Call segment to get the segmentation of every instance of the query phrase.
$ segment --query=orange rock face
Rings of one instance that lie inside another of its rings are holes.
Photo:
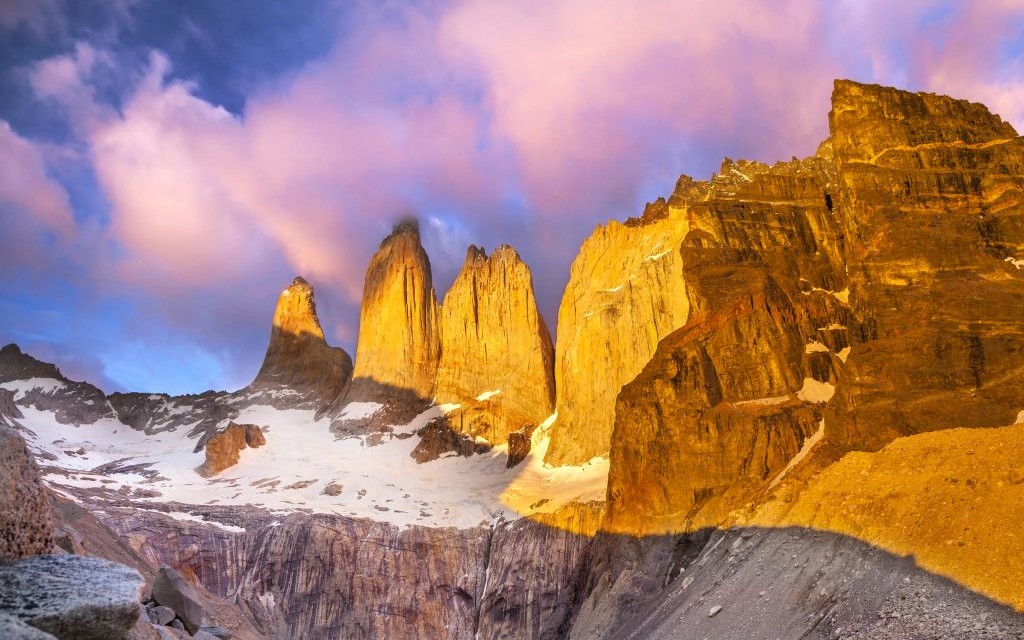
[[[1021,356],[1024,351],[1024,273],[1018,267],[1024,242],[1024,143],[1007,125],[979,104],[842,81],[834,89],[829,138],[814,158],[773,165],[725,161],[720,175],[705,183],[682,178],[657,220],[685,218],[688,230],[679,250],[691,315],[686,325],[665,338],[646,367],[618,396],[611,450],[607,527],[634,534],[718,525],[732,509],[747,504],[794,460],[801,448],[824,438],[825,450],[876,449],[899,436],[956,426],[992,426],[1012,423],[1024,392]]]
[[[430,262],[420,243],[418,223],[408,220],[396,226],[392,234],[387,237],[371,260],[366,276],[361,310],[354,379],[361,396],[373,395],[373,387],[381,387],[380,392],[405,391],[425,400],[432,398],[441,351],[439,308],[433,288]]]
[[[266,444],[266,439],[259,426],[248,424],[238,424],[231,422],[224,430],[209,438],[205,445],[205,462],[198,470],[201,475],[212,476],[238,463],[241,450],[247,447],[257,448]]]
[[[482,437],[492,444],[504,444],[513,432],[531,429],[553,412],[554,399],[553,356],[550,335],[537,309],[530,271],[512,247],[500,246],[489,258],[483,250],[473,246],[469,250],[461,272],[446,295],[442,309],[442,351],[435,392],[436,402],[460,406],[448,414],[448,423],[457,431],[475,437]]]

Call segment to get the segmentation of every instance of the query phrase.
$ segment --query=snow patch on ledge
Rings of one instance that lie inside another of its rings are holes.
[[[820,382],[812,378],[805,378],[803,386],[797,393],[797,396],[801,401],[813,403],[824,403],[829,401],[833,396],[835,392],[834,386],[827,382]]]
[[[489,399],[502,393],[502,389],[498,389],[484,392],[480,394],[476,397],[476,401],[483,402]]]

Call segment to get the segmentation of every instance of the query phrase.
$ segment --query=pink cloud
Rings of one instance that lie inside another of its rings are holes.
[[[252,310],[284,284],[283,269],[302,274],[318,285],[321,312],[330,335],[350,344],[354,339],[365,265],[393,220],[409,213],[434,216],[424,224],[424,236],[435,245],[435,267],[449,279],[468,242],[514,243],[532,265],[550,323],[579,240],[597,223],[637,213],[641,200],[667,194],[680,171],[701,177],[725,155],[770,161],[811,153],[827,132],[828,96],[835,76],[902,85],[983,100],[1012,120],[1024,119],[1024,87],[1019,70],[992,65],[1010,31],[1021,2],[962,3],[944,18],[927,21],[937,3],[913,0],[904,3],[723,0],[717,4],[654,0],[641,5],[587,0],[506,3],[466,0],[428,9],[360,4],[333,50],[281,81],[248,96],[243,114],[234,114],[201,98],[195,86],[172,78],[170,62],[160,53],[118,109],[100,100],[91,80],[98,67],[116,64],[104,51],[85,44],[35,66],[30,79],[37,96],[65,108],[111,206],[110,221],[97,243],[117,246],[90,262],[91,276],[109,290],[127,285],[164,303],[160,311],[184,332],[263,320],[269,309]],[[33,178],[0,186],[16,194],[45,228],[74,230],[66,198],[38,156],[26,165]],[[10,128],[0,132],[0,144],[23,150]],[[208,300],[203,318],[189,308],[198,296]]]
[[[451,47],[482,67],[487,77],[497,129],[515,148],[524,183],[538,207],[587,217],[612,213],[575,208],[572,202],[588,191],[596,201],[623,202],[643,182],[653,164],[669,161],[683,145],[710,139],[737,138],[738,149],[771,159],[782,150],[807,153],[824,134],[823,109],[833,71],[815,51],[818,15],[813,6],[802,2],[767,3],[750,1],[709,3],[597,3],[582,0],[555,4],[536,2],[512,3],[464,2],[445,18],[442,28]],[[817,119],[804,118],[812,104],[817,110]]]
[[[6,121],[0,120],[0,217],[5,231],[0,239],[0,251],[3,255],[2,262],[10,265],[41,264],[45,261],[40,248],[40,243],[48,234],[65,243],[70,241],[75,234],[74,220],[67,192],[60,184],[49,175],[43,152],[36,144],[18,135]]]

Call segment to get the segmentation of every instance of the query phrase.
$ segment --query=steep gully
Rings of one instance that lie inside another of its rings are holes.
[[[681,178],[670,198],[648,205],[643,217],[597,229],[576,260],[561,310],[554,356],[538,361],[557,380],[558,419],[551,428],[547,459],[559,465],[610,456],[607,504],[571,504],[556,512],[470,529],[407,527],[334,515],[208,506],[193,511],[211,522],[186,522],[139,509],[130,497],[75,493],[147,563],[166,562],[183,569],[216,595],[233,600],[265,634],[289,637],[491,638],[618,637],[1020,637],[1020,618],[962,585],[1021,609],[1020,566],[999,566],[1010,579],[993,578],[992,566],[1009,557],[1000,518],[1024,522],[1006,506],[1024,503],[1003,451],[1016,451],[1024,346],[1024,282],[1017,263],[1024,251],[1024,146],[1011,128],[978,104],[837,81],[828,138],[814,157],[773,165],[726,161],[711,182]],[[315,406],[333,415],[336,432],[385,431],[431,398],[444,367],[444,305],[438,308],[415,229],[405,224],[384,242],[368,273],[364,307],[408,330],[402,341],[387,340],[386,326],[363,322],[352,386],[341,384],[330,403],[283,384],[271,400],[284,406]],[[452,375],[469,419],[441,421],[423,433],[428,459],[452,450],[470,454],[481,434],[495,441],[536,425],[544,413],[536,408],[510,427],[488,403],[491,380],[466,383]],[[107,399],[84,386],[71,388],[72,401],[28,390],[17,403],[52,410],[65,420],[89,424],[89,411],[109,411],[145,430],[157,401],[130,395]],[[226,402],[224,394],[195,399],[188,423],[207,436],[256,392],[244,390]],[[511,407],[551,407],[551,386],[543,374]],[[922,513],[906,525],[900,513],[833,506],[902,501],[918,505]],[[975,468],[934,452],[956,448],[966,436],[952,427],[973,427]],[[545,330],[542,321],[527,323],[520,349],[543,354]],[[989,526],[966,537],[948,515],[952,495],[962,513]],[[302,369],[303,351],[275,350],[268,371]],[[345,420],[344,406],[378,400],[386,409],[369,420]],[[13,379],[52,375],[27,362]],[[316,357],[332,371],[344,370],[345,357]],[[926,570],[893,554],[921,553]],[[923,526],[942,540],[922,542]],[[471,250],[466,273],[482,262]],[[909,487],[892,487],[894,473]]]

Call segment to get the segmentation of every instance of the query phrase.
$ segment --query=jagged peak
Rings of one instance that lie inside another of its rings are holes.
[[[288,287],[284,289],[278,299],[273,319],[273,327],[280,330],[297,335],[302,334],[311,335],[324,341],[324,334],[316,311],[315,294],[314,288],[302,276],[296,276]]]
[[[466,257],[464,263],[466,267],[478,262],[483,262],[488,260],[488,256],[484,248],[471,243],[467,249]]]

